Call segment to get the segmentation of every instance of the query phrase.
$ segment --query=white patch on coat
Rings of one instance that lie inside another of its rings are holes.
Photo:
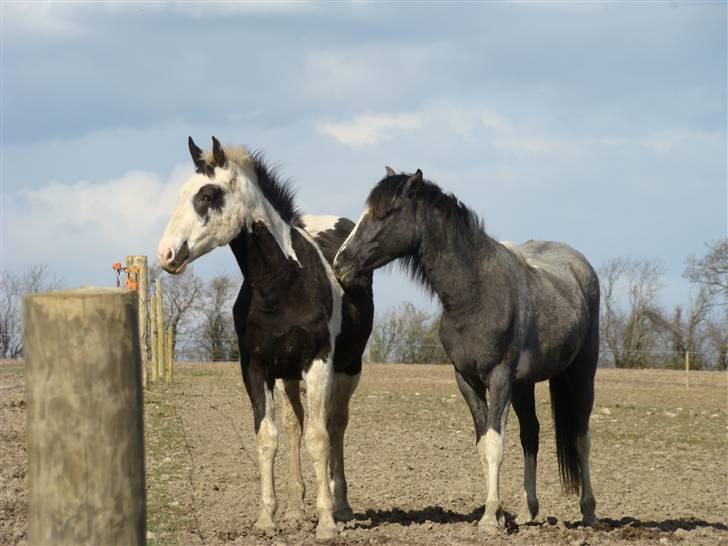
[[[362,221],[369,211],[367,207],[360,216],[351,232],[350,233],[341,246],[333,262],[335,262],[339,255],[347,246],[353,239]]]
[[[332,311],[328,323],[330,350],[326,360],[315,359],[307,372],[302,373],[306,383],[309,411],[306,430],[306,444],[314,463],[317,485],[317,506],[319,518],[316,537],[325,538],[337,533],[333,515],[333,497],[329,484],[329,476],[331,449],[330,437],[327,428],[327,421],[331,407],[331,392],[334,373],[333,368],[336,338],[341,331],[342,321],[342,306],[343,290],[336,279],[331,268],[319,248],[308,233],[303,229],[295,227],[301,234],[316,250],[329,280],[332,293]]]
[[[304,224],[305,230],[314,238],[320,233],[334,228],[337,223],[341,218],[337,216],[329,215],[303,215],[301,218]]]
[[[158,246],[158,257],[162,264],[169,248],[176,254],[181,246],[186,240],[190,253],[188,264],[217,247],[227,245],[245,228],[250,229],[254,222],[262,222],[267,227],[286,257],[299,261],[292,246],[290,232],[291,226],[284,221],[260,190],[252,161],[245,149],[226,147],[225,150],[228,160],[226,168],[215,167],[213,178],[197,173],[193,174],[182,186],[177,204]],[[200,218],[194,209],[193,199],[201,187],[210,184],[219,186],[224,191],[224,203],[221,211],[209,210],[207,219]]]
[[[266,527],[272,524],[277,508],[274,479],[274,461],[278,445],[278,433],[275,423],[273,397],[271,390],[265,385],[265,413],[256,436],[256,444],[260,471],[261,489],[260,514],[258,520],[259,526]]]

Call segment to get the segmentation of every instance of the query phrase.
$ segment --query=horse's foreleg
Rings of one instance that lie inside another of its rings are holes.
[[[534,384],[513,388],[512,403],[520,424],[520,438],[524,456],[524,491],[523,502],[516,521],[519,525],[533,521],[537,516],[539,508],[536,492],[536,480],[537,458],[539,443],[539,424],[535,408]]]
[[[479,523],[480,528],[496,529],[504,524],[501,506],[499,486],[500,470],[504,455],[504,438],[506,422],[511,398],[511,391],[510,368],[505,364],[500,364],[493,369],[488,378],[488,390],[490,397],[490,401],[488,409],[487,430],[484,437],[478,440],[478,449],[488,476],[488,491],[484,514]]]
[[[272,385],[266,381],[264,370],[254,364],[247,369],[244,368],[244,380],[253,408],[254,422],[256,434],[256,443],[260,473],[261,489],[260,512],[255,524],[256,528],[266,532],[271,532],[275,530],[275,524],[274,520],[277,507],[274,479],[274,461],[278,445],[278,432],[275,424]]]
[[[333,515],[333,502],[331,490],[329,484],[329,469],[331,446],[327,423],[327,419],[330,408],[330,401],[333,378],[333,363],[331,359],[314,361],[305,376],[308,404],[308,415],[305,435],[307,448],[313,460],[317,483],[317,500],[318,522],[316,533],[318,539],[335,538],[338,534]]]
[[[350,400],[359,382],[360,374],[352,376],[341,373],[335,373],[332,392],[332,401],[328,419],[329,430],[331,441],[331,481],[330,485],[334,499],[334,518],[338,521],[347,521],[353,518],[353,512],[347,497],[347,484],[344,467],[344,437],[348,421]]]
[[[300,380],[277,380],[278,386],[283,395],[283,419],[286,432],[289,442],[289,481],[288,486],[290,499],[289,518],[295,522],[302,522],[305,515],[304,506],[305,486],[302,478],[300,449],[303,426],[304,414],[300,396]]]

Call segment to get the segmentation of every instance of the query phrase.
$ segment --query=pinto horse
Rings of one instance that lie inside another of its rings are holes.
[[[345,287],[349,281],[399,258],[414,279],[439,298],[443,309],[439,335],[446,353],[454,365],[456,380],[474,419],[477,450],[489,482],[485,510],[479,525],[486,529],[496,529],[503,524],[498,478],[503,457],[504,435],[509,406],[513,406],[520,423],[520,436],[524,457],[524,499],[516,522],[525,523],[534,520],[539,508],[536,492],[536,466],[539,438],[539,424],[535,410],[534,383],[548,379],[561,480],[567,491],[581,491],[580,507],[585,524],[597,523],[589,469],[590,436],[589,421],[594,399],[594,382],[599,350],[599,282],[593,268],[581,254],[563,243],[532,240],[522,245],[498,243],[486,234],[482,223],[471,209],[423,177],[420,169],[413,175],[397,174],[387,166],[387,176],[372,189],[363,214],[335,257],[334,270]]]
[[[343,439],[348,420],[348,404],[361,376],[362,356],[371,330],[373,317],[372,274],[364,274],[344,289],[334,277],[331,265],[336,251],[355,225],[350,220],[331,216],[302,216],[296,207],[290,184],[280,181],[275,170],[268,167],[259,153],[250,153],[244,148],[223,147],[214,136],[212,153],[204,153],[190,138],[188,143],[196,171],[182,186],[177,205],[158,246],[158,260],[167,273],[180,274],[189,263],[219,246],[229,244],[245,279],[232,311],[238,339],[243,380],[252,405],[261,480],[261,502],[256,527],[267,532],[275,530],[276,499],[273,472],[278,433],[274,417],[274,384],[283,395],[285,429],[290,438],[290,489],[292,519],[300,521],[304,516],[304,487],[300,465],[300,444],[304,418],[300,394],[300,379],[305,380],[308,405],[305,436],[307,446],[314,463],[317,484],[318,538],[332,538],[338,534],[334,519],[347,520],[354,516],[347,498],[347,485],[344,469]]]

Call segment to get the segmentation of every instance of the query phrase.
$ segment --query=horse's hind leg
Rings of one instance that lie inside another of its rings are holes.
[[[331,358],[326,360],[314,360],[311,366],[305,375],[308,409],[305,434],[306,445],[313,461],[317,484],[317,500],[318,522],[316,532],[316,539],[328,539],[338,537],[338,532],[333,515],[333,500],[329,482],[329,467],[331,455],[331,445],[327,420],[330,409],[331,391],[333,380],[333,362]]]
[[[347,484],[344,466],[344,437],[348,421],[350,399],[359,382],[360,374],[350,375],[343,373],[334,373],[331,407],[328,418],[328,424],[331,441],[331,480],[330,484],[334,500],[334,518],[338,521],[347,521],[353,518],[353,512],[347,498]]]
[[[512,404],[520,425],[520,438],[524,456],[524,490],[523,502],[517,518],[516,523],[520,525],[533,521],[537,516],[539,508],[536,492],[536,480],[537,458],[539,443],[539,424],[535,408],[534,384],[513,386]]]
[[[283,395],[283,419],[286,432],[289,442],[289,481],[288,485],[290,502],[289,513],[289,520],[300,523],[304,518],[304,503],[305,487],[302,476],[300,451],[304,414],[300,396],[300,380],[278,380],[277,384]]]
[[[576,421],[575,433],[575,440],[581,483],[581,490],[580,507],[583,518],[583,522],[587,525],[594,525],[599,522],[595,514],[596,502],[593,494],[590,473],[590,465],[589,461],[591,445],[591,434],[589,430],[589,422],[594,400],[594,371],[596,364],[586,360],[579,359],[573,363],[566,372],[568,384]]]

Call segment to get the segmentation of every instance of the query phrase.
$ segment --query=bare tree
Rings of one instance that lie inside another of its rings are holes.
[[[404,302],[375,319],[368,348],[368,360],[378,362],[422,363],[443,362],[448,361],[438,337],[439,316],[426,313],[418,309],[412,303]]]
[[[688,258],[684,276],[692,282],[703,286],[709,294],[717,299],[714,303],[724,306],[728,305],[728,238],[724,238],[715,242],[706,244],[708,251],[701,259],[693,256]]]
[[[715,357],[715,365],[716,369],[723,371],[728,369],[728,308],[724,308],[723,314],[719,315],[714,313],[707,321],[706,345],[708,346]]]
[[[176,341],[179,336],[185,336],[189,335],[191,327],[194,322],[195,311],[201,302],[204,288],[203,281],[195,275],[191,266],[183,273],[179,275],[163,275],[160,265],[155,265],[150,272],[150,280],[152,284],[157,277],[163,278],[164,286],[163,292],[165,319],[168,326],[173,328]]]
[[[239,284],[229,276],[221,275],[211,279],[205,288],[203,295],[197,308],[199,313],[199,323],[195,329],[195,347],[202,358],[214,361],[238,360],[239,355],[236,335],[234,329],[231,309]]]
[[[702,286],[697,295],[685,311],[682,305],[676,305],[672,317],[668,317],[658,308],[649,309],[647,313],[653,324],[667,336],[671,354],[667,364],[671,367],[682,367],[683,357],[686,352],[691,353],[691,368],[700,370],[705,364],[703,346],[707,336],[706,324],[709,314],[709,303],[710,297],[707,290]]]
[[[608,261],[599,271],[601,287],[601,299],[600,336],[606,350],[612,354],[616,368],[631,368],[646,367],[649,362],[649,351],[654,349],[657,335],[651,319],[651,313],[655,306],[656,297],[661,286],[660,279],[663,269],[661,265],[654,261],[624,258],[620,257]]]
[[[56,289],[62,286],[62,282],[60,278],[49,270],[45,264],[31,266],[23,273],[14,275],[4,270],[0,272],[0,358],[19,358],[23,352],[22,297],[28,294],[43,292]]]

